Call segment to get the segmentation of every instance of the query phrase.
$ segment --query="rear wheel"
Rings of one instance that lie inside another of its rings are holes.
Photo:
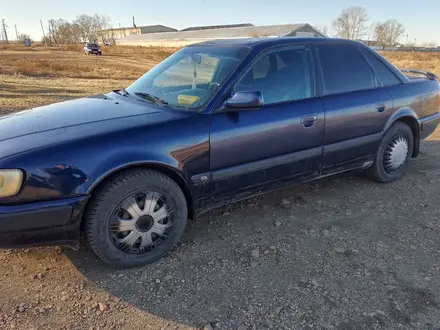
[[[386,183],[394,181],[402,177],[406,172],[408,168],[413,150],[414,140],[413,134],[409,126],[402,122],[396,122],[385,134],[381,142],[377,155],[371,168],[367,170],[367,174],[376,181]]]
[[[175,245],[180,240],[185,228],[188,214],[185,196],[178,185],[168,177],[159,172],[139,169],[123,172],[104,185],[92,199],[85,215],[87,237],[90,245],[95,253],[105,262],[115,267],[128,268],[152,263],[165,256]]]

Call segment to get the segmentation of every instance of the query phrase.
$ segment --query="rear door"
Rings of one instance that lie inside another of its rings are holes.
[[[325,110],[325,126],[324,149],[322,168],[323,175],[335,171],[366,166],[373,160],[380,143],[382,131],[392,109],[392,98],[364,57],[357,45],[352,44],[324,43],[316,46],[322,76],[323,102]]]
[[[279,186],[292,181],[299,180],[306,176],[318,173],[322,155],[322,143],[324,128],[324,113],[321,100],[315,96],[312,61],[308,47],[302,45],[268,51],[258,58],[236,83],[231,94],[238,91],[255,90],[262,92],[264,99],[264,108],[256,110],[239,110],[232,112],[215,112],[212,117],[210,132],[211,155],[210,159],[215,198],[219,200],[244,197]]]

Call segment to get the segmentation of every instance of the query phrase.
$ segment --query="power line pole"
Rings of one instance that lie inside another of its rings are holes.
[[[16,37],[17,45],[19,43],[18,32],[17,33],[17,28],[16,24],[14,25],[15,29]]]
[[[40,20],[41,27],[43,35],[43,37],[45,42],[46,48],[48,45],[47,40],[45,34],[43,26],[42,20]]]
[[[48,32],[49,44],[52,44],[52,38],[51,27],[49,23],[48,28]]]
[[[6,28],[5,19],[2,19],[2,25],[4,37],[5,43],[8,43],[8,38]]]

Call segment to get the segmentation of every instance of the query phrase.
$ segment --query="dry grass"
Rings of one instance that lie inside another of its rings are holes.
[[[103,48],[104,56],[98,58],[94,55],[79,57],[82,53],[82,49],[80,45],[72,45],[70,46],[45,48],[39,47],[25,48],[27,47],[5,48],[0,59],[0,73],[14,75],[21,75],[33,77],[55,77],[59,78],[63,77],[101,79],[109,75],[126,79],[136,79],[139,75],[139,68],[149,63],[150,67],[173,53],[176,49],[156,49],[132,47],[107,47]]]
[[[440,77],[440,53],[416,52],[384,52],[381,54],[390,61],[396,66],[401,69],[415,69],[429,71],[436,74]]]
[[[46,47],[38,45],[29,48],[15,45],[0,45],[0,113],[14,111],[102,92],[128,85],[156,64],[177,50],[173,48],[137,47],[125,46],[102,46],[104,56],[85,56],[82,52],[82,45],[74,45],[58,47]],[[435,73],[440,76],[440,53],[394,52],[384,52],[383,55],[399,68],[407,68],[427,70]]]
[[[0,113],[5,113],[88,95],[96,93],[101,93],[128,85],[159,62],[173,53],[177,49],[157,48],[125,47],[103,47],[103,56],[83,55],[81,45],[75,45],[59,47],[52,47],[34,46],[29,48],[15,45],[0,45]]]
[[[88,65],[85,65],[81,62],[66,63],[62,61],[54,60],[35,59],[31,60],[12,58],[5,57],[8,62],[8,69],[5,65],[2,70],[9,70],[10,73],[14,75],[20,74],[21,75],[33,77],[58,77],[87,78],[91,79],[96,78],[101,78],[107,75],[125,76],[128,79],[135,79],[138,75],[138,70],[127,68],[113,64],[103,63],[96,63]]]

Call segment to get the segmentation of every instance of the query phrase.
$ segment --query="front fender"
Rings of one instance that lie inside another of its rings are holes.
[[[157,167],[166,168],[178,175],[188,184],[187,179],[182,171],[178,167],[176,160],[170,157],[171,158],[162,157],[158,155],[130,155],[120,154],[117,158],[109,159],[101,163],[90,177],[92,178],[88,183],[78,187],[78,194],[89,194],[101,183],[107,178],[122,170],[135,167]]]

